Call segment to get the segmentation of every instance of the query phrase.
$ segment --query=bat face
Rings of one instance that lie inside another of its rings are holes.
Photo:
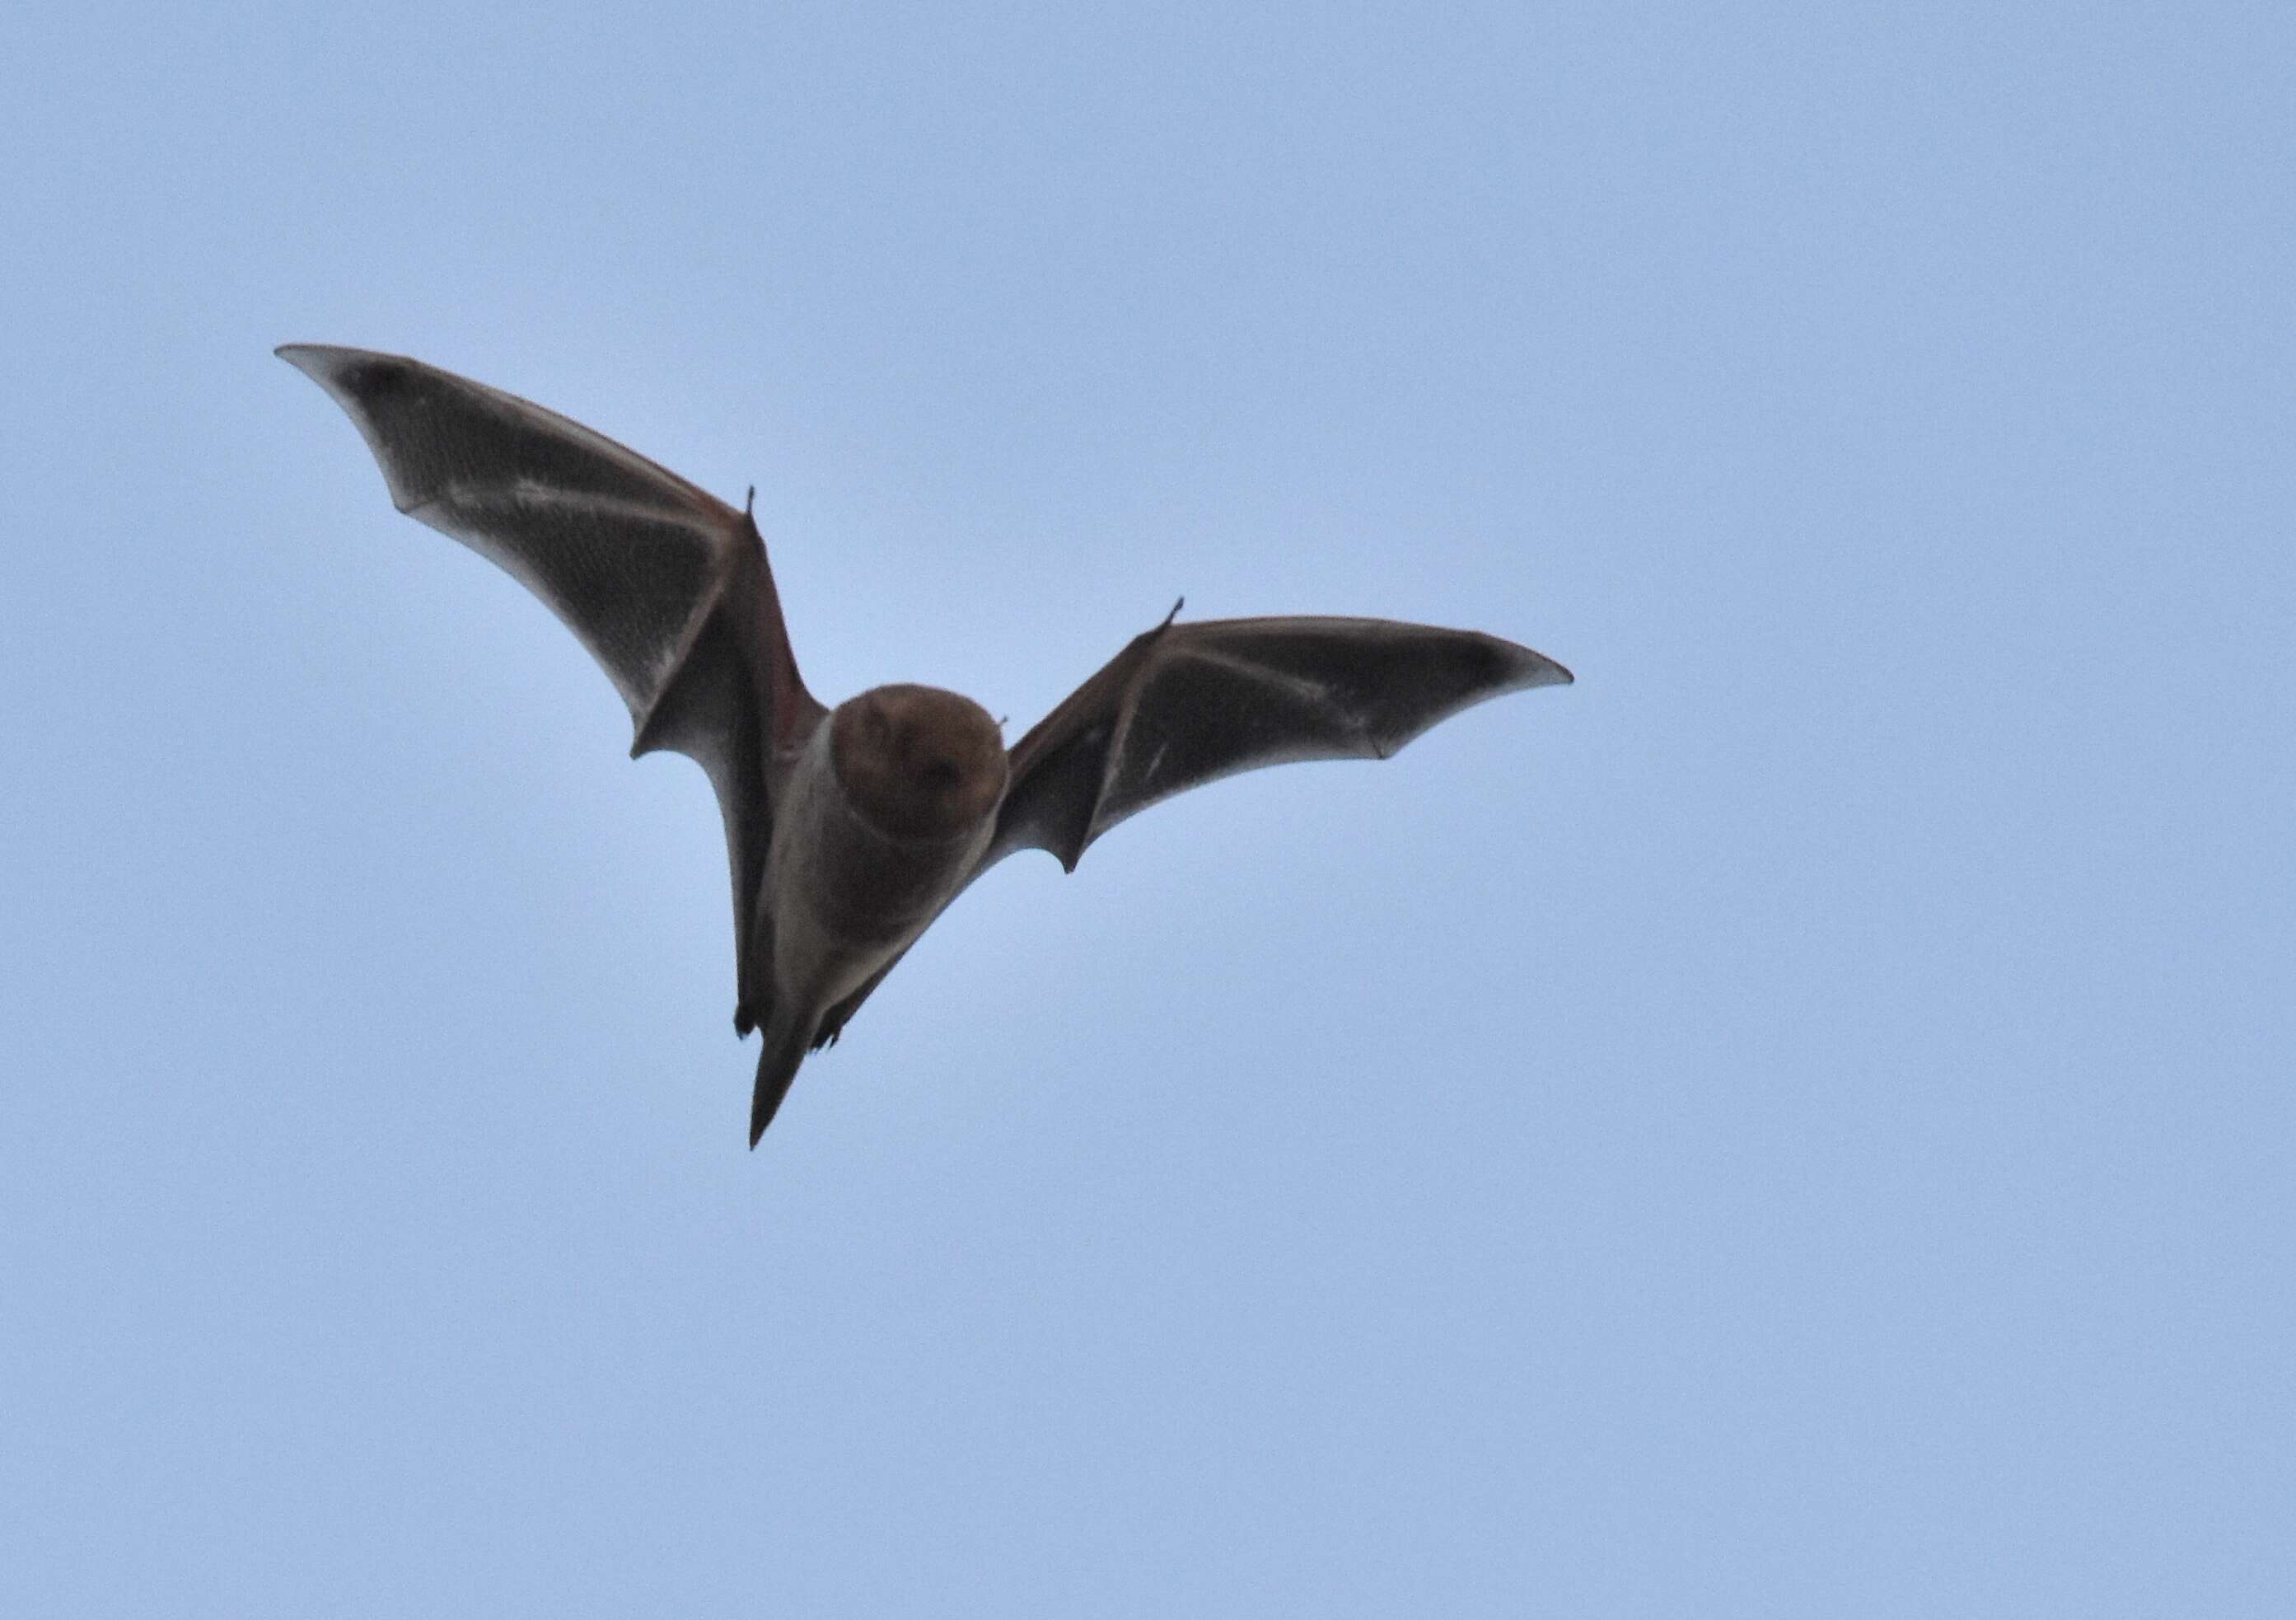
[[[833,769],[849,802],[878,829],[898,839],[940,842],[976,829],[991,815],[1005,793],[1010,769],[997,724],[977,703],[955,693],[923,686],[901,684],[879,687],[846,702],[832,713],[831,744]]]
[[[752,1146],[773,1117],[807,1053],[830,1042],[943,908],[990,866],[1021,849],[1044,849],[1071,870],[1089,844],[1140,810],[1227,775],[1295,760],[1385,759],[1444,719],[1501,694],[1571,681],[1560,663],[1490,635],[1374,619],[1282,617],[1175,623],[1178,611],[1126,646],[1008,751],[988,711],[957,694],[917,685],[881,686],[828,711],[800,679],[761,536],[750,516],[589,428],[525,400],[402,357],[329,346],[289,345],[278,352],[324,387],[360,428],[398,508],[487,555],[539,596],[590,649],[630,709],[637,752],[684,752],[709,773],[725,823],[734,893],[737,1032],[765,1032],[750,1122]]]

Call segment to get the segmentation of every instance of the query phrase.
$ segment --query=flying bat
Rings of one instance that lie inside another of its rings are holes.
[[[275,351],[325,389],[351,417],[379,463],[396,507],[487,556],[538,596],[591,652],[626,701],[636,728],[631,756],[670,749],[698,761],[713,785],[725,826],[734,895],[737,1033],[764,1030],[749,1132],[754,1148],[808,1052],[832,1043],[923,930],[983,871],[1022,848],[1048,851],[1070,871],[1095,840],[1141,809],[1227,775],[1289,761],[1387,757],[1437,722],[1503,692],[1570,682],[1568,670],[1531,649],[1480,633],[1360,618],[1280,617],[1177,622],[1178,609],[1132,641],[1008,750],[996,720],[970,698],[922,685],[882,685],[829,710],[803,684],[755,519],[610,439],[529,401],[400,356],[300,343]]]

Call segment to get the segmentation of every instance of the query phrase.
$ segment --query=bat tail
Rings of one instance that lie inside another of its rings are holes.
[[[774,1010],[765,1028],[764,1045],[757,1072],[750,1127],[750,1146],[753,1150],[780,1107],[812,1043],[814,1019],[803,1018],[791,1010],[785,999]]]

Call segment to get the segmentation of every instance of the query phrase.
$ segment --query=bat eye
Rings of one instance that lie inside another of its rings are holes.
[[[960,774],[955,763],[945,759],[936,759],[928,763],[920,774],[925,785],[937,791],[945,791],[955,785]]]

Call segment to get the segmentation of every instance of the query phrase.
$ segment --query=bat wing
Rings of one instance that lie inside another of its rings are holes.
[[[1572,681],[1563,666],[1522,646],[1480,633],[1361,618],[1275,617],[1162,625],[1138,637],[1011,748],[1011,784],[992,839],[972,876],[1024,847],[1049,851],[1070,871],[1091,843],[1125,818],[1164,799],[1227,776],[1285,761],[1388,757],[1437,723],[1480,702],[1513,691]],[[890,965],[824,1017],[816,1042],[833,1041]]]
[[[1284,761],[1389,757],[1433,725],[1474,704],[1507,692],[1571,681],[1564,667],[1528,648],[1481,633],[1365,619],[1279,617],[1165,624],[1137,637],[1012,749],[1012,782],[981,869],[1024,847],[1048,850],[1070,871],[1090,844],[1122,820],[1164,799],[1227,776]]]
[[[693,757],[711,777],[724,820],[734,885],[737,950],[750,996],[750,923],[771,835],[773,807],[788,760],[825,713],[799,677],[763,546],[752,519],[639,455],[577,423],[513,396],[405,358],[332,346],[287,345],[276,352],[323,386],[350,415],[377,459],[397,507],[489,558],[535,593],[588,648],[622,695],[636,726],[633,757],[663,748]]]

